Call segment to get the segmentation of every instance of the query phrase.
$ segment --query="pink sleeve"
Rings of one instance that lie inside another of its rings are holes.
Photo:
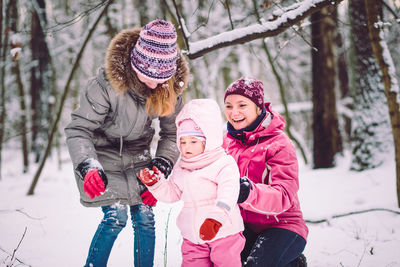
[[[170,175],[168,180],[163,177],[156,183],[152,186],[148,186],[148,188],[157,200],[164,202],[171,203],[179,201],[181,198],[182,192],[179,188],[174,181],[175,174],[174,176],[175,169]]]
[[[224,223],[228,217],[228,213],[233,210],[235,205],[237,205],[237,201],[239,192],[239,181],[240,177],[239,170],[235,161],[231,156],[227,156],[227,161],[221,169],[217,176],[215,180],[218,185],[217,193],[217,197],[215,203],[215,208],[209,211],[208,217],[215,219],[221,223],[224,224]]]
[[[252,183],[253,188],[250,192],[249,196],[246,201],[239,205],[246,210],[247,210],[262,214],[271,215],[277,215],[289,209],[292,205],[292,198],[296,196],[299,187],[298,178],[298,165],[294,147],[291,143],[288,143],[284,146],[282,146],[265,162],[270,170],[269,184],[256,183],[256,184]]]

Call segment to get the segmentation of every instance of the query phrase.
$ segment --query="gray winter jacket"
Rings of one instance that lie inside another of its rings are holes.
[[[130,66],[129,55],[135,44],[139,35],[140,27],[120,32],[112,41],[107,51],[105,67],[101,67],[96,76],[89,80],[87,85],[81,93],[79,107],[71,113],[72,120],[65,129],[68,147],[75,171],[75,176],[80,194],[81,202],[84,206],[96,207],[118,203],[132,205],[141,203],[139,184],[136,174],[151,161],[150,147],[155,131],[152,125],[152,120],[157,118],[146,113],[145,104],[149,89],[139,81],[136,75]],[[183,106],[181,93],[187,86],[189,71],[185,60],[181,55],[177,61],[178,67],[175,76],[174,90],[179,95],[174,113],[164,117],[158,117],[160,127],[159,139],[156,152],[156,156],[164,157],[174,163],[177,159],[179,152],[176,146],[176,133],[175,118]],[[83,191],[83,182],[76,168],[79,164],[89,158],[95,158],[101,163],[108,180],[107,191],[102,195],[91,200]]]

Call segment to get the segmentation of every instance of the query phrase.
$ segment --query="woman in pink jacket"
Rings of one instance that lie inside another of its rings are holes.
[[[234,157],[239,167],[240,173],[240,192],[238,201],[245,226],[244,235],[246,239],[246,245],[241,255],[244,266],[306,266],[306,260],[302,253],[305,247],[308,229],[303,218],[297,194],[299,188],[298,171],[298,163],[295,149],[291,141],[284,132],[285,122],[282,116],[271,109],[270,103],[264,103],[263,85],[261,81],[250,78],[241,78],[227,87],[224,98],[228,132],[224,138],[224,147],[227,153]]]
[[[223,135],[223,123],[219,106],[213,99],[197,99],[191,101],[183,107],[176,119],[178,145],[181,155],[167,181],[155,166],[152,170],[145,169],[140,172],[139,177],[157,199],[164,202],[174,202],[182,200],[184,205],[177,219],[177,225],[183,237],[182,249],[182,266],[207,267],[211,266],[242,267],[240,254],[243,249],[245,241],[242,232],[244,228],[237,201],[239,192],[239,171],[236,163],[232,156],[227,155],[222,147]]]

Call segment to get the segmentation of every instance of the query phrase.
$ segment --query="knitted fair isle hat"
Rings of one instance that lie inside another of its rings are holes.
[[[260,81],[256,79],[248,77],[242,77],[234,82],[228,86],[225,92],[224,98],[224,102],[228,95],[237,94],[237,95],[241,95],[249,99],[256,104],[259,108],[264,109],[264,98],[263,83]]]
[[[177,36],[175,28],[171,23],[163,20],[154,20],[143,27],[139,35],[139,37],[131,53],[131,65],[134,70],[149,79],[158,83],[161,83],[171,78],[175,72],[177,67],[176,65],[177,57],[177,46],[176,44]]]
[[[206,139],[204,134],[199,126],[191,119],[184,119],[184,120],[180,122],[178,127],[177,132],[178,142],[182,136],[192,136],[198,139],[203,142],[205,142]]]

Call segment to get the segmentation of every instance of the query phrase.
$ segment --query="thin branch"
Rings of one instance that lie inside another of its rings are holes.
[[[399,16],[397,14],[391,7],[388,3],[385,2],[387,1],[382,0],[381,1],[383,5],[384,6],[385,6],[390,13],[397,19],[399,19]]]
[[[227,10],[229,19],[231,26],[232,31],[234,29],[234,25],[233,23],[230,9],[229,0],[225,0],[225,3],[222,3]]]
[[[197,27],[189,34],[192,34],[197,31],[201,28],[206,26],[208,23],[211,12],[213,9],[214,4],[214,0],[212,0],[212,1],[208,10],[207,17],[206,21],[203,23],[197,25]],[[193,12],[193,16],[196,13],[199,8],[198,9],[197,7],[195,12]]]
[[[173,208],[170,208],[167,219],[165,229],[165,236],[164,253],[164,267],[168,266],[167,265],[167,257],[168,241],[167,243],[168,239],[168,230],[170,217],[172,209]]]
[[[13,251],[11,259],[12,262],[15,256],[15,252],[16,253],[19,247],[22,242],[22,241],[24,238],[27,231],[27,227],[25,227],[24,232],[17,246]]]
[[[27,264],[23,262],[23,261],[16,257],[15,256],[15,260],[16,260],[21,264],[28,266],[33,266],[28,264]],[[11,253],[8,252],[4,249],[0,247],[0,250],[7,254],[7,255],[11,256]]]
[[[195,59],[202,56],[207,53],[221,48],[249,42],[256,39],[275,36],[283,32],[288,28],[304,19],[313,13],[321,9],[330,5],[337,5],[343,0],[315,0],[313,1],[305,1],[298,4],[297,8],[288,12],[282,13],[276,20],[272,21],[263,22],[263,24],[257,24],[234,30],[218,34],[218,35],[201,40],[190,44],[191,49],[188,53],[188,57],[191,59]]]
[[[93,6],[90,6],[88,9],[81,12],[79,14],[72,18],[66,21],[60,22],[55,21],[58,24],[48,27],[42,27],[45,34],[56,33],[54,32],[60,31],[78,22],[87,16],[101,8],[102,6],[106,5],[110,1],[114,1],[112,0],[101,0],[101,1]],[[32,1],[33,8],[39,12],[37,6],[36,0]],[[21,33],[28,33],[31,31],[27,30],[22,30],[17,32]],[[41,23],[42,25],[42,20],[39,16]],[[47,23],[44,24],[47,25]]]
[[[42,220],[46,217],[39,218],[37,217],[33,217],[29,215],[29,214],[25,212],[21,209],[17,209],[13,210],[0,210],[0,212],[18,212],[26,216],[31,219],[36,220]]]
[[[264,39],[262,39],[262,47],[267,56],[268,60],[269,63],[272,71],[278,84],[281,100],[282,104],[284,108],[284,112],[287,124],[286,130],[290,139],[292,139],[297,145],[302,155],[306,165],[307,163],[308,165],[308,160],[303,148],[302,147],[299,141],[292,135],[291,128],[291,119],[289,111],[285,93],[285,89],[281,77],[273,63],[274,63],[273,60],[266,43]],[[261,17],[258,11],[257,4],[256,0],[253,0],[253,6],[255,14],[259,23],[261,23]]]
[[[87,44],[88,43],[98,24],[101,19],[106,12],[108,8],[113,1],[113,0],[108,1],[90,29],[76,57],[74,64],[71,69],[68,79],[64,88],[56,118],[53,124],[52,129],[49,136],[47,146],[38,169],[32,181],[32,183],[28,191],[27,195],[34,195],[34,190],[39,179],[42,170],[44,166],[48,155],[49,155],[52,145],[53,138],[54,138],[63,109],[64,104],[68,94],[71,82],[76,70],[77,70],[82,56]]]
[[[296,34],[307,44],[312,48],[310,49],[317,50],[306,38],[295,26],[296,25],[292,25],[289,27],[293,30],[294,34],[293,36],[297,35]],[[297,7],[298,9],[298,3],[295,4],[290,7],[286,8],[283,8],[279,5],[275,3],[273,4],[278,7],[280,10],[282,14],[296,9]],[[280,17],[275,15],[274,18],[274,20]],[[299,29],[301,30],[301,22],[300,25]]]
[[[306,223],[315,224],[317,224],[325,222],[329,222],[329,220],[331,219],[344,217],[347,216],[360,214],[369,212],[380,211],[385,211],[390,212],[395,214],[400,215],[400,211],[392,210],[393,209],[379,208],[371,208],[373,209],[368,209],[359,211],[355,211],[342,214],[335,215],[331,216],[330,219],[326,219],[314,220],[305,220]]]
[[[0,247],[0,250],[7,254],[7,255],[11,256],[11,260],[10,261],[12,262],[16,260],[17,261],[21,264],[28,266],[32,266],[25,263],[21,260],[16,257],[15,258],[15,254],[19,248],[21,243],[25,236],[27,231],[27,227],[26,226],[23,234],[16,248],[14,249],[12,254]],[[15,264],[11,263],[13,264],[9,266],[13,266]],[[7,256],[6,260],[8,258]]]
[[[178,22],[180,26],[181,30],[185,45],[187,50],[189,50],[189,47],[188,36],[186,36],[186,31],[185,33],[186,26],[182,24],[183,19],[184,18],[182,18],[177,5],[175,0],[172,1],[175,9],[178,20]]]
[[[27,213],[23,211],[21,210],[23,209],[16,209],[15,211],[20,213],[26,216],[31,219],[36,220],[42,220],[46,218],[44,217],[39,218],[37,217],[33,217],[31,216]]]

